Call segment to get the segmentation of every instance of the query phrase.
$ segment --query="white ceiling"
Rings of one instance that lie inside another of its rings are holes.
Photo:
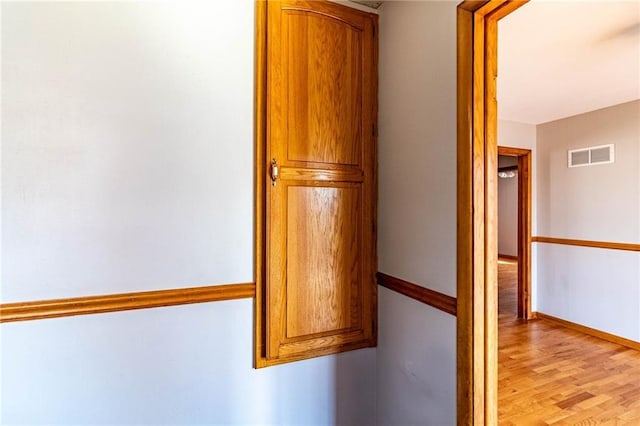
[[[634,100],[640,99],[640,0],[617,1],[555,0],[533,0],[499,22],[498,71],[498,102],[500,119],[536,124],[542,123]]]

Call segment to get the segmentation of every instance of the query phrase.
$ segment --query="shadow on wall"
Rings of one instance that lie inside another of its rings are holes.
[[[335,425],[374,425],[376,421],[376,402],[375,395],[377,374],[375,368],[376,349],[363,349],[355,351],[339,354],[335,357],[334,372],[335,420]],[[362,357],[366,358],[366,362],[362,362]]]

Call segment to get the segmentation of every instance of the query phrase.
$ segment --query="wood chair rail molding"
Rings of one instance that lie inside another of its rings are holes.
[[[457,303],[456,298],[450,296],[389,275],[380,272],[376,273],[377,283],[382,286],[408,297],[438,309],[442,311],[455,316],[457,311]]]
[[[159,307],[249,298],[255,298],[255,283],[242,283],[174,289],[124,293],[33,301],[15,302],[0,304],[0,323],[33,320],[71,316],[103,313]],[[377,272],[377,279],[378,284],[411,298],[441,310],[455,316],[457,303],[455,298],[420,286],[383,273]]]
[[[255,283],[243,283],[241,284],[233,284],[151,291],[113,294],[37,301],[19,302],[0,304],[0,323],[80,315],[112,312],[139,309],[200,303],[247,298],[253,298],[255,294]]]
[[[572,239],[548,237],[536,236],[532,238],[532,242],[539,243],[545,243],[561,245],[565,245],[585,247],[605,249],[640,252],[640,244],[609,242],[585,240]]]

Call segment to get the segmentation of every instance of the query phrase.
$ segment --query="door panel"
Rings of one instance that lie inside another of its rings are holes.
[[[287,247],[287,326],[286,335],[287,339],[318,333],[334,332],[359,326],[359,317],[352,314],[359,312],[359,296],[358,292],[361,270],[359,255],[361,248],[359,225],[361,212],[360,189],[356,187],[322,187],[288,186]]]
[[[328,16],[312,12],[286,11],[283,18],[289,31],[287,49],[289,53],[287,74],[289,79],[288,96],[291,106],[288,110],[289,129],[288,146],[288,160],[297,161],[358,165],[362,162],[360,156],[361,132],[361,105],[362,31]]]
[[[259,150],[257,170],[264,173],[264,210],[264,242],[264,275],[257,276],[257,365],[262,366],[368,346],[375,345],[376,286],[375,215],[375,153],[376,75],[377,41],[374,30],[377,24],[377,16],[326,1],[267,1],[265,134],[264,155]]]

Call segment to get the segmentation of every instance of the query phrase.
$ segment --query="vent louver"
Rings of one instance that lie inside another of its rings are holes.
[[[568,152],[568,168],[602,164],[614,163],[614,144],[607,144],[609,145],[604,145],[578,149],[570,150]]]

